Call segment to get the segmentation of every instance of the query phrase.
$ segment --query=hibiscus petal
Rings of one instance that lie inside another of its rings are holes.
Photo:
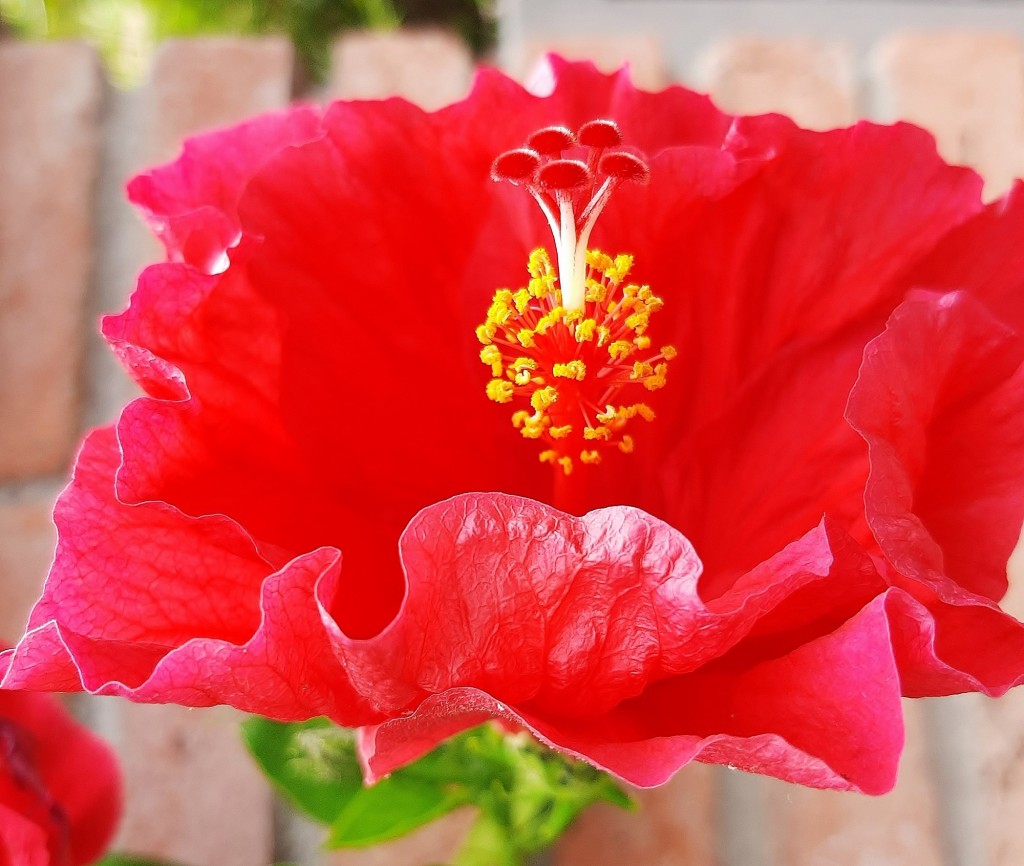
[[[578,519],[531,500],[499,494],[467,494],[425,509],[411,522],[401,541],[402,560],[408,575],[408,592],[398,617],[380,636],[356,641],[339,629],[332,630],[338,652],[358,690],[386,714],[405,713],[434,696],[462,687],[474,689],[536,720],[577,719],[579,725],[638,695],[657,680],[696,670],[721,657],[727,666],[745,668],[766,657],[781,656],[837,628],[884,587],[866,554],[834,527],[822,525],[740,580],[735,590],[706,605],[697,592],[700,564],[684,536],[636,508],[605,508]]]
[[[965,290],[982,301],[999,319],[1024,332],[1024,246],[1020,242],[1024,227],[1024,183],[1017,182],[1003,198],[989,204],[985,210],[949,234],[906,278],[906,285],[926,289]]]
[[[340,558],[336,550],[320,549],[288,563],[278,572],[256,553],[252,541],[232,520],[218,516],[192,518],[159,501],[127,505],[114,497],[114,475],[120,455],[112,429],[94,431],[82,448],[73,482],[61,498],[55,513],[60,538],[54,566],[30,618],[30,631],[7,659],[5,687],[58,690],[86,689],[94,693],[122,695],[140,701],[175,702],[196,707],[222,703],[283,718],[301,718],[327,713],[341,720],[372,718],[330,651],[317,598],[317,581],[330,585],[321,594],[333,598]]]
[[[319,113],[311,107],[300,107],[284,112],[266,115],[236,126],[187,139],[178,159],[172,163],[137,176],[128,185],[128,198],[139,207],[147,221],[165,245],[169,258],[187,262],[207,272],[215,269],[227,249],[236,242],[239,230],[236,208],[241,194],[249,180],[263,162],[284,147],[313,139],[319,132]]]
[[[729,134],[734,118],[717,108],[709,97],[675,85],[653,94],[636,88],[626,67],[608,75],[600,73],[592,63],[568,61],[556,55],[550,55],[544,60],[547,68],[539,71],[551,84],[542,91],[560,106],[560,122],[575,128],[593,119],[613,118],[629,144],[652,156],[665,148],[698,145],[717,149]],[[533,93],[541,93],[541,88],[532,87]]]
[[[849,423],[869,442],[871,470],[865,496],[866,516],[880,547],[897,572],[895,581],[928,607],[935,618],[935,651],[941,659],[983,683],[986,691],[997,693],[1024,679],[1024,626],[999,611],[995,603],[1006,591],[1006,564],[1019,536],[1024,513],[1024,430],[1019,423],[1024,407],[1024,342],[965,293],[938,295],[921,292],[916,294],[895,311],[884,333],[867,346],[863,367],[848,408]],[[912,667],[904,672],[909,693],[920,694],[924,688]],[[933,671],[927,675],[928,691],[944,691]],[[994,628],[1002,635],[997,652],[991,652]],[[913,620],[905,628],[915,634],[923,627]]]
[[[730,195],[708,201],[697,221],[672,219],[676,184],[652,181],[646,188],[623,188],[604,213],[594,238],[614,237],[616,248],[636,255],[635,275],[666,299],[660,338],[675,345],[681,354],[672,367],[676,393],[683,396],[688,422],[714,418],[742,385],[793,340],[812,341],[873,316],[880,324],[906,290],[898,278],[952,228],[981,210],[981,179],[972,171],[947,165],[938,156],[931,135],[908,125],[884,127],[864,122],[848,129],[820,133],[802,130],[782,116],[773,116],[737,119],[727,145],[761,154],[746,170],[757,173]]]
[[[51,859],[49,854],[47,834],[37,823],[25,817],[15,808],[0,804],[0,865],[9,866],[50,866]]]
[[[58,838],[66,834],[70,866],[92,863],[102,852],[113,834],[121,809],[121,783],[116,761],[109,747],[73,719],[55,699],[48,695],[18,694],[0,691],[0,720],[16,727],[14,735],[25,747],[25,754],[19,757],[32,762],[24,770],[31,772],[49,801],[39,812],[45,826],[54,822],[55,814],[61,815],[53,831]],[[9,850],[18,852],[9,862],[29,866],[38,852],[46,850],[46,842],[17,820],[17,814],[6,814],[0,806],[0,836]],[[43,856],[41,864],[51,863],[49,857]],[[53,803],[58,807],[58,814],[51,810]]]
[[[54,619],[71,631],[102,640],[149,643],[169,648],[194,637],[214,637],[242,642],[248,639],[259,625],[260,610],[256,590],[272,568],[256,553],[251,540],[236,524],[224,517],[191,518],[158,501],[126,505],[115,498],[113,479],[121,459],[114,430],[105,428],[92,433],[82,446],[72,482],[57,503],[54,518],[60,535],[56,557],[42,597],[31,612],[30,629]]]
[[[461,687],[426,699],[412,716],[395,719],[361,732],[360,747],[369,778],[376,779],[434,746],[440,739],[491,716],[529,728],[546,744],[587,760],[636,785],[659,785],[692,759],[733,764],[741,768],[816,787],[883,793],[895,784],[896,766],[903,739],[902,710],[883,597],[835,631],[789,653],[727,676],[681,677],[664,683],[609,714],[574,729],[562,722],[539,718],[517,710],[479,690]]]
[[[561,713],[582,714],[602,711],[637,692],[665,666],[663,642],[679,642],[662,632],[701,622],[704,611],[695,589],[701,566],[689,543],[678,532],[641,511],[625,507],[603,509],[578,519],[532,500],[500,494],[466,494],[423,510],[410,524],[401,540],[402,562],[408,574],[408,593],[396,621],[376,638],[358,642],[339,630],[334,634],[340,655],[365,696],[383,708],[405,708],[424,694],[472,684],[514,703],[532,701]]]

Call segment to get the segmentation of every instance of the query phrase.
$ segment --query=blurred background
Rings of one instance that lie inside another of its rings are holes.
[[[994,197],[1024,170],[1024,1],[1001,0],[502,0],[0,0],[0,592],[0,639],[18,637],[47,567],[55,540],[49,514],[82,430],[113,418],[133,391],[94,334],[98,314],[123,307],[139,269],[160,251],[123,200],[123,182],[141,167],[174,158],[183,136],[303,99],[370,98],[401,94],[432,109],[467,93],[474,63],[484,60],[522,78],[546,50],[593,59],[607,70],[629,61],[636,82],[652,90],[676,81],[709,91],[724,109],[748,114],[781,109],[812,128],[847,124],[858,117],[913,120],[933,131],[946,158],[977,167]],[[549,860],[557,866],[899,866],[1021,866],[1024,855],[1024,693],[993,701],[976,696],[908,703],[908,746],[896,792],[879,799],[804,790],[718,768],[693,765],[662,789],[640,794],[642,811],[630,815],[599,807],[586,814]],[[459,813],[400,842],[373,851],[321,854],[317,833],[276,802],[239,743],[236,714],[224,708],[198,711],[77,698],[74,709],[118,747],[127,773],[127,810],[117,847],[197,866],[260,866],[280,859],[311,866],[427,866],[454,852],[471,816]],[[1007,606],[1024,615],[1024,580]]]

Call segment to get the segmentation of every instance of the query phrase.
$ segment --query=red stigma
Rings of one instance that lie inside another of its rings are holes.
[[[575,137],[571,131],[565,127],[559,126],[552,126],[537,131],[531,134],[527,140],[528,147],[544,155],[555,155],[573,146],[576,142]]]
[[[577,140],[582,146],[598,149],[616,147],[622,144],[622,135],[616,124],[609,120],[599,119],[590,121],[581,126],[577,134]]]
[[[547,190],[562,191],[583,187],[591,181],[593,177],[585,164],[575,160],[562,159],[549,162],[540,169],[537,174],[537,181],[539,186]]]

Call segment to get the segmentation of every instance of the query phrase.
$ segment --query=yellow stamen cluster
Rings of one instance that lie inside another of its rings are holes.
[[[558,279],[546,250],[538,249],[531,254],[528,267],[530,279],[526,287],[518,290],[501,289],[496,292],[484,323],[475,332],[483,346],[479,359],[490,368],[492,377],[485,392],[493,402],[523,404],[510,418],[523,437],[543,441],[547,446],[539,457],[569,475],[578,461],[586,466],[601,463],[603,449],[611,448],[628,455],[635,448],[633,437],[624,432],[629,422],[638,417],[647,422],[654,420],[654,412],[646,402],[623,398],[638,385],[651,392],[665,386],[668,363],[677,353],[670,345],[653,352],[647,330],[652,317],[664,304],[648,287],[627,282],[633,259],[627,255],[611,257],[599,251],[587,250],[584,309],[570,310],[563,307]]]

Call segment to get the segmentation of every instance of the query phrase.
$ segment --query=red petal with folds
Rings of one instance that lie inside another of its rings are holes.
[[[928,289],[951,290],[966,290],[979,299],[1002,321],[1024,334],[1024,246],[1019,242],[1024,233],[1024,183],[1017,182],[1003,198],[989,204],[984,211],[951,233],[907,276],[907,285]]]
[[[403,534],[400,547],[408,584],[402,610],[385,632],[371,640],[354,640],[339,629],[334,634],[341,658],[359,690],[384,712],[401,711],[429,694],[464,685],[479,688],[508,703],[534,706],[538,712],[581,717],[600,713],[643,690],[653,680],[696,669],[730,650],[771,613],[769,627],[758,630],[762,652],[781,635],[818,627],[831,616],[843,621],[884,586],[865,555],[833,528],[820,527],[741,579],[738,589],[706,605],[697,591],[701,565],[684,535],[640,510],[627,507],[606,508],[577,518],[532,500],[500,494],[465,494],[421,511]],[[843,592],[813,590],[813,583],[835,581],[841,573]],[[817,603],[809,620],[805,602],[812,591]]]
[[[527,727],[549,745],[583,758],[641,787],[660,784],[693,759],[727,764],[811,786],[880,794],[892,789],[903,739],[902,708],[883,599],[879,598],[836,631],[804,644],[786,655],[735,671],[685,676],[666,681],[615,710],[579,725],[537,716],[510,706],[475,688],[458,688],[426,699],[412,716],[392,720],[361,733],[360,749],[371,780],[422,754],[446,736],[491,716]]]
[[[237,524],[225,517],[191,518],[158,501],[127,505],[115,499],[113,479],[121,458],[113,429],[94,431],[82,447],[71,484],[58,501],[54,517],[60,534],[53,570],[41,598],[31,613],[30,629],[54,619],[70,631],[101,640],[133,642],[171,648],[197,636],[245,642],[259,626],[260,611],[257,589],[273,568],[256,553],[251,540]]]
[[[319,134],[319,113],[311,107],[300,107],[278,114],[269,114],[236,126],[187,139],[178,160],[135,177],[128,185],[128,198],[138,206],[158,237],[164,242],[169,259],[185,261],[206,272],[215,267],[227,249],[235,243],[239,232],[237,204],[244,188],[263,162],[283,148],[312,139]]]
[[[251,539],[234,521],[220,516],[192,518],[162,502],[125,503],[115,498],[113,480],[120,454],[112,429],[103,429],[89,436],[79,457],[74,480],[62,496],[55,513],[60,538],[54,566],[30,618],[30,631],[7,659],[5,687],[118,694],[140,701],[175,702],[196,707],[222,703],[283,718],[301,718],[325,713],[349,721],[374,717],[353,691],[332,653],[321,621],[325,615],[316,600],[318,581],[324,598],[334,598],[340,555],[326,548],[296,559],[277,571],[258,555]]]
[[[49,696],[0,692],[0,726],[3,730],[3,750],[0,759],[0,846],[6,846],[10,866],[25,866],[67,862],[71,866],[91,863],[103,852],[113,833],[121,810],[121,782],[114,756],[108,747],[85,728],[74,721],[57,700]]]
[[[824,512],[846,521],[860,537],[855,515],[862,507],[861,485],[866,474],[865,451],[842,417],[864,344],[884,327],[886,317],[905,295],[907,270],[945,234],[980,211],[980,177],[942,162],[928,133],[910,126],[882,127],[867,123],[822,134],[801,130],[783,117],[737,118],[721,155],[733,160],[732,181],[693,198],[679,149],[652,159],[652,184],[619,190],[595,229],[595,243],[635,254],[635,276],[665,298],[665,307],[652,324],[653,339],[676,346],[681,354],[670,366],[669,387],[653,396],[658,422],[638,431],[636,453],[602,467],[600,490],[592,504],[631,502],[671,522],[691,538],[705,561],[707,592],[718,592],[740,573],[815,525]]]
[[[936,295],[922,292],[914,295],[894,313],[884,333],[867,346],[863,367],[848,407],[849,422],[869,442],[871,471],[865,494],[866,516],[876,539],[897,573],[893,580],[925,605],[935,618],[934,652],[946,663],[980,682],[984,691],[999,693],[1024,679],[1024,626],[999,611],[995,603],[1006,591],[1006,565],[1024,519],[1024,429],[1019,422],[1024,408],[1024,343],[967,294]],[[958,691],[964,678],[953,676],[944,687],[934,668],[916,672],[913,665],[903,672],[909,694]],[[902,628],[919,643],[923,627],[919,617],[908,617]]]
[[[410,524],[400,544],[409,584],[403,609],[393,625],[374,639],[357,641],[335,632],[336,647],[358,689],[387,714],[404,718],[386,723],[367,740],[372,772],[384,773],[459,729],[493,715],[520,721],[544,737],[639,784],[656,784],[707,749],[707,756],[818,785],[848,787],[836,774],[874,773],[863,789],[879,791],[886,785],[876,766],[890,765],[899,749],[900,728],[886,741],[880,729],[892,721],[890,705],[878,702],[881,690],[894,689],[899,720],[898,693],[885,613],[854,615],[885,587],[865,553],[835,528],[823,525],[738,581],[734,590],[705,605],[696,591],[700,565],[684,536],[636,508],[607,508],[577,519],[531,500],[497,494],[468,494],[423,510]],[[845,716],[867,713],[855,730],[868,729],[881,753],[869,761],[862,740],[814,736],[815,718],[834,719],[841,696],[820,695],[817,714],[811,708],[822,677],[841,664],[849,676],[833,680],[832,690],[854,690],[857,652],[870,655],[861,662],[873,684],[865,699],[872,712],[846,694]],[[806,717],[804,728],[793,734],[794,720]],[[796,710],[782,706],[790,693]]]

